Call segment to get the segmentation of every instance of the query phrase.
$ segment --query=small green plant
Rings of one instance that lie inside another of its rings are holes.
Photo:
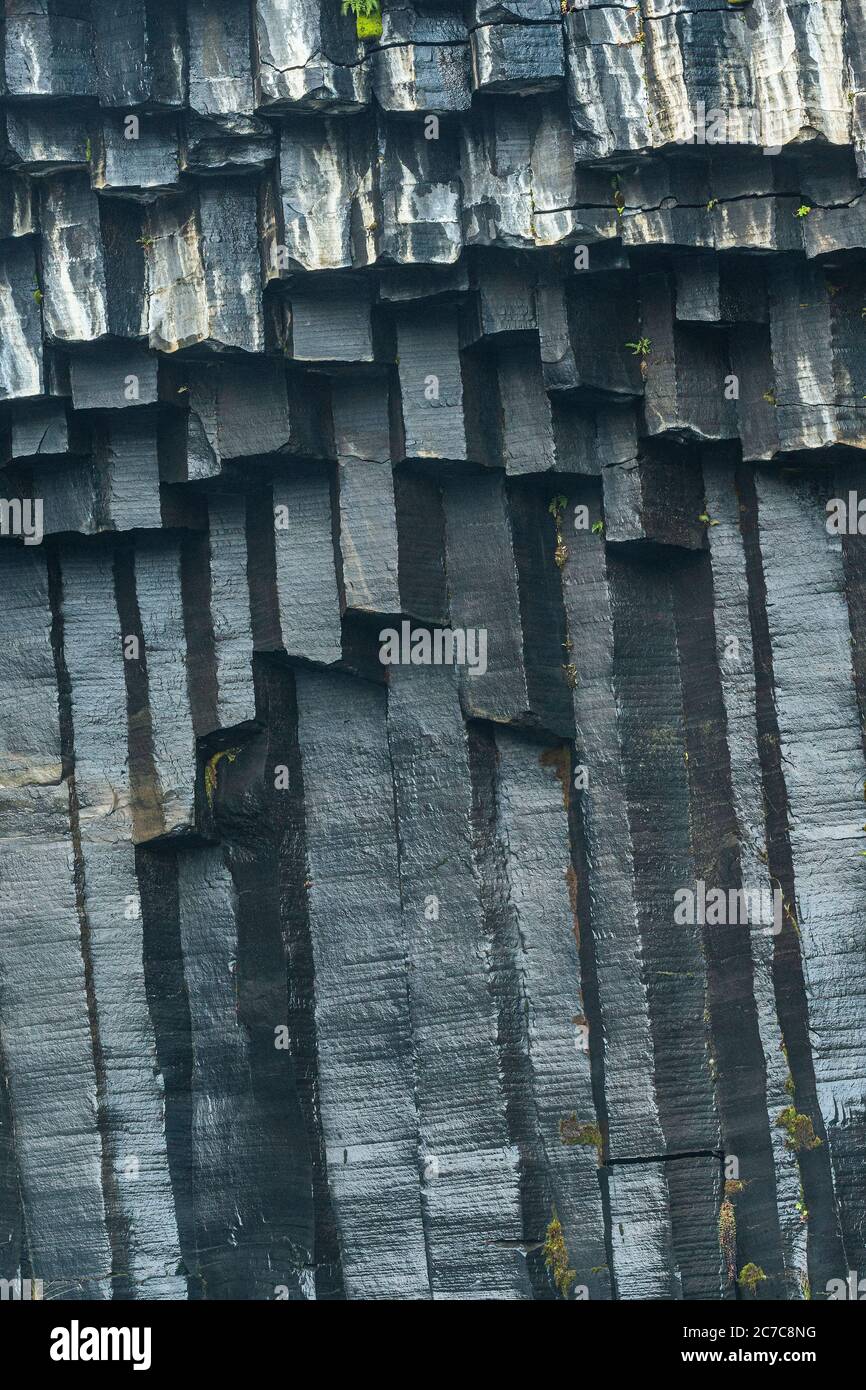
[[[761,1267],[749,1262],[740,1272],[737,1282],[744,1290],[754,1296],[758,1286],[761,1282],[766,1281],[767,1277]]]
[[[713,520],[706,512],[699,515],[698,520],[710,526],[715,526],[720,524],[718,520]]]
[[[797,218],[803,219],[809,215],[812,210],[811,205],[801,204],[797,209],[794,214]]]
[[[570,1116],[560,1121],[559,1128],[561,1142],[568,1146],[579,1146],[594,1147],[600,1152],[603,1144],[602,1134],[598,1125],[592,1122],[578,1122],[576,1113],[572,1112]]]
[[[599,520],[592,524],[591,530],[592,534],[603,535],[605,528],[604,520]]]
[[[39,304],[43,303],[44,296],[41,288],[37,285],[33,292],[33,297],[36,303]]]
[[[646,358],[651,348],[651,340],[646,337],[640,337],[637,341],[631,342],[626,342],[625,347],[632,349],[632,355],[639,356],[642,358]]]
[[[718,198],[712,198],[707,202],[706,209],[708,211],[712,211],[718,204]]]
[[[821,1146],[822,1141],[814,1132],[813,1122],[807,1115],[797,1112],[796,1107],[792,1105],[785,1108],[778,1116],[776,1122],[777,1126],[784,1129],[787,1135],[785,1144],[788,1149],[794,1152],[811,1151]]]
[[[768,404],[775,406],[777,402],[775,394],[773,390],[768,390],[763,393],[762,398]]]
[[[631,12],[637,14],[637,21],[638,27],[636,36],[631,39],[625,40],[617,40],[618,46],[631,46],[645,42],[645,34],[642,19],[639,12],[639,6],[635,5]]]
[[[558,568],[562,569],[567,561],[569,552],[564,540],[562,529],[562,520],[565,509],[568,504],[568,500],[565,496],[557,495],[551,500],[548,509],[555,522],[556,546],[554,552],[554,561]]]
[[[217,786],[218,776],[218,767],[221,760],[226,757],[229,762],[234,762],[241,751],[240,747],[219,750],[210,757],[205,766],[204,777],[205,790],[208,807],[212,808],[214,794]]]
[[[357,38],[375,38],[381,36],[382,32],[381,4],[380,0],[342,0],[341,11],[343,15],[351,14],[355,15]]]
[[[732,1282],[736,1275],[736,1219],[734,1206],[731,1201],[726,1198],[721,1205],[719,1219],[719,1245],[724,1258],[727,1273],[728,1283]]]
[[[86,138],[85,151],[85,158],[88,163],[90,163],[92,159],[92,145],[90,137]]]
[[[728,1179],[724,1185],[724,1190],[726,1197],[734,1196],[741,1194],[745,1189],[747,1184],[744,1180]]]
[[[576,1271],[569,1267],[568,1254],[561,1225],[554,1206],[552,1213],[552,1218],[547,1228],[544,1249],[545,1266],[550,1273],[557,1291],[566,1299],[576,1278]]]
[[[137,244],[148,250],[152,248],[155,244],[154,238],[148,235],[144,235],[137,239]]]

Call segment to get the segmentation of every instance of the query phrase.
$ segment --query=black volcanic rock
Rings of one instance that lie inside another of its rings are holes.
[[[0,43],[0,1280],[38,1279],[45,1300],[739,1300],[788,1300],[823,1299],[866,1260],[866,1009],[864,789],[866,521],[858,528],[866,409],[866,13],[859,0],[384,0],[381,31],[364,36],[338,0],[6,0]]]

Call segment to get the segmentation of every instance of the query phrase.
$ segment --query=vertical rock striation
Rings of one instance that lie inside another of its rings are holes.
[[[39,1279],[48,1300],[544,1299],[548,1301],[818,1299],[866,1263],[866,968],[865,964],[866,526],[859,509],[866,426],[866,12],[856,0],[441,0],[392,0],[365,38],[337,0],[5,1],[0,60],[0,1279]]]

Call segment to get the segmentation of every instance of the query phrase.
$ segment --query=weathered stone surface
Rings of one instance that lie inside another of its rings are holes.
[[[45,97],[60,98],[76,98],[94,96],[96,91],[96,74],[93,56],[93,32],[90,6],[86,0],[46,0],[34,7],[21,0],[12,0],[7,10],[4,28],[5,65],[5,91],[11,96],[21,98]]]
[[[561,25],[555,23],[538,26],[520,25],[480,25],[472,30],[471,39],[473,86],[477,91],[529,94],[543,92],[560,84],[564,75]]]
[[[340,660],[342,652],[339,597],[335,564],[331,479],[328,473],[313,467],[294,470],[289,478],[276,478],[269,496],[264,498],[250,530],[249,570],[253,609],[255,644],[258,650],[283,652],[289,656],[329,665]]]
[[[857,1248],[860,1240],[852,1223],[863,1194],[851,1156],[863,1147],[864,1089],[861,1063],[862,1019],[855,1002],[862,994],[863,958],[857,935],[861,930],[858,848],[862,835],[863,748],[851,664],[851,640],[839,541],[827,536],[823,491],[803,480],[782,487],[777,479],[761,473],[757,475],[758,523],[764,557],[768,623],[774,672],[780,748],[790,817],[789,840],[794,877],[795,911],[799,934],[819,1113],[811,1116],[818,1132],[824,1131],[838,1187],[843,1238]]]
[[[388,415],[388,387],[382,378],[342,377],[332,381],[331,405],[334,416],[334,443],[338,465],[339,521],[339,552],[341,556],[342,603],[345,609],[363,613],[399,613],[400,601],[398,578],[398,527],[391,461]]]
[[[250,68],[250,18],[248,12],[226,0],[189,0],[186,10],[189,74],[189,107],[193,113],[220,121],[225,116],[235,125],[240,117],[251,117],[254,111],[252,74]]]
[[[73,408],[77,411],[96,409],[116,410],[138,405],[150,405],[157,401],[157,360],[143,349],[129,345],[122,350],[94,350],[86,354],[78,354],[70,360],[70,382]]]
[[[321,7],[313,0],[256,0],[254,8],[255,71],[257,104],[261,106],[295,106],[314,109],[327,108],[334,112],[347,113],[357,110],[369,103],[369,73],[362,61],[362,46],[355,37],[352,16],[342,16],[335,7]]]
[[[409,977],[409,1010],[414,1046],[423,1208],[433,1297],[477,1297],[486,1289],[498,1298],[526,1297],[528,1286],[523,1262],[511,1244],[521,1237],[517,1152],[509,1140],[504,1092],[501,1085],[480,892],[468,835],[472,805],[466,732],[454,673],[442,667],[433,677],[415,668],[396,668],[389,685],[388,722],[400,856],[400,887]]]
[[[137,842],[194,829],[194,794],[196,775],[195,741],[189,695],[186,662],[177,663],[175,652],[185,644],[180,543],[160,537],[141,544],[135,552],[134,591],[141,630],[142,665],[146,671],[146,701],[150,716],[148,726],[142,709],[135,727],[140,737],[132,754],[136,796],[139,802],[139,822],[136,828]]]
[[[639,933],[635,853],[627,810],[626,772],[618,727],[611,583],[603,541],[589,529],[568,536],[569,555],[563,570],[563,592],[574,675],[573,695],[578,764],[586,769],[585,788],[578,787],[587,862],[585,896],[592,927],[599,984],[600,1020],[605,1036],[605,1074],[610,1154],[613,1158],[658,1155],[663,1149],[655,1082],[644,947]],[[594,502],[590,515],[597,518],[598,504]]]
[[[20,1181],[22,1209],[35,1276],[43,1279],[47,1298],[106,1298],[110,1290],[111,1259],[100,1176],[101,1143],[96,1124],[96,1082],[73,872],[69,788],[63,780],[59,709],[51,641],[51,613],[46,562],[43,555],[6,552],[0,557],[6,601],[3,606],[0,798],[0,886],[4,908],[0,965],[3,981],[5,1082],[15,1123],[16,1182]],[[44,1042],[47,1030],[62,1040],[64,1066],[56,1067]],[[13,1277],[27,1250],[20,1244],[10,1250],[12,1266],[3,1277]],[[71,1211],[66,1195],[71,1189],[78,1197]],[[4,1226],[8,1219],[8,1196],[4,1201]],[[65,1136],[63,1146],[56,1143],[61,1128]]]
[[[301,283],[290,291],[291,317],[291,356],[298,362],[328,362],[365,363],[374,361],[374,348],[371,324],[371,285],[363,280],[342,284],[343,278],[314,288]]]
[[[755,650],[749,618],[749,594],[746,553],[739,523],[739,500],[733,463],[703,461],[707,509],[718,524],[709,531],[714,607],[714,637],[719,654],[718,669],[726,728],[733,824],[742,882],[768,891],[772,886],[767,857],[768,834],[762,798],[762,771],[758,740]],[[786,1146],[784,1133],[775,1120],[790,1102],[789,1073],[783,1050],[783,1024],[776,1001],[773,973],[775,939],[769,932],[753,931],[748,934],[751,980],[743,982],[754,998],[755,1023],[760,1039],[760,1058],[766,1073],[765,1087],[755,1087],[753,1104],[766,1106],[772,1148],[775,1192],[768,1189],[763,1202],[774,1207],[780,1233],[787,1294],[798,1292],[807,1276],[807,1237],[796,1209],[801,1182],[796,1156]],[[724,1136],[729,1126],[742,1132],[731,1136],[731,1147],[755,1150],[759,1126],[754,1112],[743,1115],[743,1084],[739,1077],[737,1087],[733,1087],[729,1114],[723,1104],[721,1119]],[[744,1208],[751,1206],[756,1193],[754,1179],[737,1200],[738,1232],[744,1233]],[[764,1213],[747,1213],[754,1219]]]
[[[638,354],[644,379],[644,411],[647,435],[675,434],[679,437],[707,441],[736,437],[734,406],[726,390],[729,367],[724,339],[677,322],[674,312],[674,287],[668,276],[652,275],[643,278],[641,285],[641,336],[650,346]]]
[[[127,695],[122,628],[115,593],[112,551],[81,549],[70,543],[61,552],[64,659],[69,678],[69,711],[75,747],[76,867],[81,879],[79,911],[92,980],[91,1025],[99,1031],[104,1138],[112,1208],[109,1218],[125,1259],[118,1272],[141,1297],[178,1299],[186,1296],[185,1280],[178,1274],[180,1255],[175,1208],[166,1147],[161,1074],[155,1064],[155,1036],[147,999],[140,899],[132,840],[134,809],[131,797],[126,729]]]
[[[654,450],[650,445],[640,456],[602,467],[602,476],[605,517],[605,537],[612,542],[650,541],[700,550],[705,544],[707,522],[703,520],[700,468],[696,455],[685,450],[675,451],[664,442]]]
[[[392,0],[370,24],[332,0],[5,0],[0,80],[0,1278],[41,1278],[48,1299],[751,1300],[740,1273],[757,1268],[756,1300],[822,1299],[865,1262],[866,1014],[861,857],[866,745],[866,540],[858,530],[866,389],[866,6],[849,0]],[[755,919],[750,894],[772,903],[772,923]]]
[[[0,360],[3,369],[0,399],[38,396],[43,389],[42,324],[34,248],[27,239],[9,239],[0,244]]]
[[[90,342],[104,337],[110,332],[104,254],[100,233],[99,204],[86,175],[77,173],[50,178],[41,185],[40,222],[44,244],[42,300],[46,334],[60,342]]]
[[[331,453],[324,408],[324,385],[321,379],[304,379],[288,374],[283,360],[275,355],[260,359],[194,361],[189,359],[174,364],[159,395],[186,412],[171,422],[180,434],[169,438],[163,452],[167,481],[203,480],[223,473],[231,461],[254,462],[267,456],[298,453],[318,456]]]
[[[328,118],[313,117],[281,125],[277,185],[274,193],[266,187],[262,217],[267,277],[275,277],[284,269],[324,270],[367,265],[376,260],[376,219],[373,193],[374,179],[367,127]]]
[[[3,162],[14,165],[18,173],[36,176],[72,170],[86,170],[88,165],[88,122],[81,119],[71,120],[61,105],[42,101],[8,106],[0,114],[0,147]]]
[[[149,210],[142,240],[147,254],[147,330],[151,347],[170,352],[202,342],[258,353],[264,346],[260,289],[260,261],[255,232],[256,191],[241,183],[218,180],[201,183],[197,196],[161,200]]]
[[[379,123],[378,148],[378,193],[383,216],[377,253],[384,264],[449,266],[458,261],[462,247],[460,182],[455,176],[459,159],[456,137],[445,125],[439,130],[436,139],[418,139],[414,125],[394,121]]]
[[[3,238],[29,235],[36,230],[33,214],[34,210],[33,188],[27,180],[16,174],[4,171],[0,173],[0,234]]]
[[[255,719],[255,697],[251,667],[253,643],[248,582],[246,522],[246,499],[232,494],[216,494],[208,500],[209,530],[209,596],[207,601],[212,619],[211,627],[215,670],[212,678],[216,686],[213,728],[229,728]]]
[[[105,195],[123,196],[138,201],[153,201],[156,197],[174,190],[179,182],[179,157],[177,119],[170,117],[161,119],[149,116],[140,119],[136,138],[131,140],[128,117],[120,114],[106,113],[96,140],[92,142],[91,177],[93,188]]]
[[[511,1078],[516,1087],[519,1066],[524,1081],[513,1103],[529,1130],[524,1139],[524,1210],[527,1236],[546,1228],[554,1210],[561,1222],[571,1265],[590,1298],[608,1298],[610,1287],[598,1171],[602,1146],[570,1143],[570,1123],[597,1125],[591,1082],[588,1033],[579,1021],[585,1018],[579,955],[579,928],[574,905],[574,875],[568,834],[571,764],[568,748],[529,745],[507,730],[494,734],[498,767],[496,835],[508,889],[494,936],[508,983],[504,1032],[519,1059]]]
[[[142,4],[130,5],[123,0],[108,0],[93,7],[94,38],[98,96],[102,106],[129,109],[138,106],[178,108],[184,104],[186,69],[187,65],[181,16],[171,7],[154,0],[145,0]]]
[[[446,567],[452,625],[462,631],[473,630],[478,634],[478,653],[480,657],[482,637],[486,647],[486,661],[461,672],[462,694],[467,712],[482,718],[508,720],[526,718],[529,702],[523,657],[518,580],[513,554],[504,481],[497,475],[451,480],[444,492]]]
[[[443,114],[467,110],[471,104],[469,48],[466,44],[436,44],[413,42],[409,43],[390,43],[372,55],[372,86],[378,104],[385,111],[396,113],[402,112]]]
[[[401,609],[398,581],[398,545],[392,469],[389,460],[367,459],[349,455],[339,459],[338,470],[339,510],[339,538],[342,578],[342,600],[345,610],[374,613],[396,613]]]
[[[11,422],[9,434],[9,457],[14,460],[54,458],[86,451],[87,432],[78,419],[70,422],[65,402],[59,398],[37,399],[31,404],[18,407]]]
[[[422,1158],[414,1083],[408,997],[408,965],[402,915],[384,691],[341,675],[297,672],[298,734],[305,801],[310,928],[317,985],[317,1028],[323,1127],[331,1193],[340,1238],[346,1291],[350,1297],[427,1298],[431,1296],[422,1210]],[[351,765],[354,774],[347,784],[344,771]]]
[[[263,986],[262,946],[219,849],[179,853],[177,860],[178,929],[186,992],[190,1002],[192,1183],[196,1248],[196,1271],[211,1297],[244,1299],[309,1298],[309,1266],[312,1256],[310,1164],[299,1116],[280,1083],[291,1079],[291,1058],[274,1048],[269,999]],[[250,990],[252,971],[256,973],[258,989]],[[256,1088],[249,1087],[250,1075],[256,1075]]]
[[[180,147],[178,160],[182,168],[193,173],[263,173],[270,168],[277,151],[277,138],[271,124],[262,119],[243,115],[206,118],[190,113],[186,121],[185,140]]]
[[[645,386],[639,356],[627,344],[639,340],[636,296],[624,276],[608,273],[603,276],[576,277],[565,283],[560,279],[539,287],[537,303],[542,362],[546,389],[551,392],[597,392],[614,397],[640,396]],[[593,334],[586,332],[589,323],[596,325]]]

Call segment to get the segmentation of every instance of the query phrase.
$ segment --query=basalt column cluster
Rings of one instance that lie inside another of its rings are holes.
[[[39,1281],[45,1299],[819,1299],[866,1266],[866,538],[857,527],[866,416],[866,4],[860,0],[569,0],[385,0],[381,36],[364,42],[336,0],[4,0],[0,95],[0,1279]],[[484,662],[382,664],[381,632],[408,633],[485,639]],[[772,899],[772,919],[734,920],[702,909],[712,892],[726,904]]]

